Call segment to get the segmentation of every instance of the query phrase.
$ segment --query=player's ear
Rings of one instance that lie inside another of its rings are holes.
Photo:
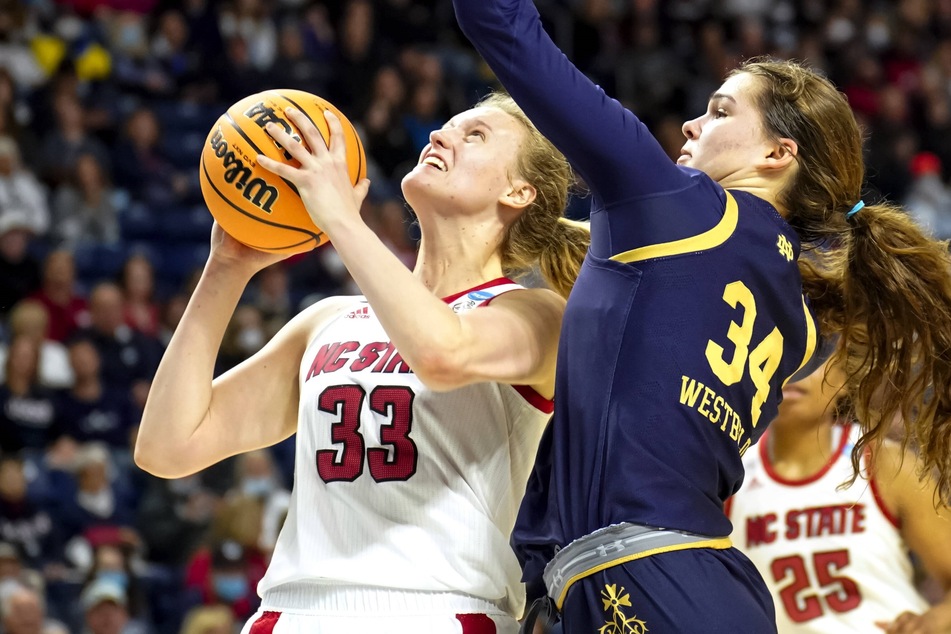
[[[782,138],[777,141],[772,143],[765,158],[763,165],[764,169],[784,169],[794,162],[798,153],[798,144],[794,140],[787,138]]]
[[[501,196],[499,200],[502,204],[515,209],[523,209],[532,203],[535,199],[537,195],[537,191],[535,187],[520,179],[516,179],[511,185],[509,189]]]

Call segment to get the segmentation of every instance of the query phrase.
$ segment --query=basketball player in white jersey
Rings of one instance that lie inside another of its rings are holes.
[[[935,511],[933,484],[917,480],[914,455],[889,442],[864,457],[860,466],[869,479],[860,478],[849,488],[838,487],[852,477],[851,453],[858,430],[836,419],[845,376],[837,367],[825,374],[825,366],[803,380],[786,385],[779,414],[759,443],[744,455],[746,474],[741,490],[728,501],[727,512],[734,526],[733,541],[749,557],[763,575],[775,601],[779,634],[862,633],[885,631],[892,633],[951,632],[951,595],[933,607],[916,591],[909,551],[915,552],[927,571],[943,584],[946,592],[951,588],[951,513]]]
[[[348,179],[339,120],[327,114],[332,139],[328,150],[312,123],[298,112],[287,114],[313,153],[272,126],[267,131],[302,164],[299,169],[258,158],[263,166],[295,183],[316,224],[326,232],[365,296],[330,298],[301,312],[252,358],[212,382],[212,369],[222,334],[249,278],[281,257],[245,248],[215,226],[210,258],[154,380],[137,441],[135,459],[141,467],[161,477],[182,477],[237,453],[268,446],[297,433],[295,480],[291,506],[260,589],[262,609],[243,631],[252,634],[350,634],[363,631],[395,634],[515,632],[525,603],[519,567],[507,543],[543,427],[551,411],[557,338],[566,295],[586,250],[587,232],[561,220],[570,178],[568,165],[507,97],[493,96],[433,133],[414,170],[403,181],[403,193],[419,219],[422,237],[416,269],[409,272],[362,221],[359,210],[369,182],[352,186]],[[508,271],[537,263],[555,291],[523,288],[505,278]]]

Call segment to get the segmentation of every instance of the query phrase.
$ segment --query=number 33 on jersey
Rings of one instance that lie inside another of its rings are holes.
[[[321,577],[352,584],[436,591],[463,591],[477,597],[499,597],[506,610],[519,615],[524,601],[519,568],[508,540],[541,434],[552,410],[552,403],[530,389],[482,382],[439,394],[426,388],[399,354],[365,299],[355,296],[352,306],[340,312],[311,337],[300,367],[300,406],[296,453],[294,502],[260,590],[294,588],[295,579]],[[504,278],[444,300],[457,313],[477,309],[502,293],[522,288]]]

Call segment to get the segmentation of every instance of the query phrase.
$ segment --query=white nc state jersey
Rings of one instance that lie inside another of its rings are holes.
[[[890,622],[904,611],[923,612],[929,607],[913,586],[913,571],[907,548],[900,535],[896,520],[886,511],[877,492],[874,480],[859,479],[848,489],[837,490],[838,486],[852,476],[851,454],[858,429],[837,427],[833,435],[835,454],[817,475],[801,481],[788,481],[774,472],[768,457],[768,431],[760,441],[757,449],[744,455],[746,474],[741,490],[728,502],[728,512],[734,526],[733,543],[751,559],[766,581],[775,602],[778,630],[781,634],[867,633],[878,631],[876,621]]]
[[[289,513],[278,539],[268,571],[258,586],[265,606],[275,604],[290,609],[309,584],[360,585],[424,591],[459,592],[487,600],[517,617],[524,609],[524,590],[520,580],[520,569],[508,541],[543,429],[552,411],[552,403],[530,389],[494,383],[480,383],[441,393],[428,390],[400,357],[365,298],[355,297],[353,307],[342,311],[312,336],[301,364],[299,421],[296,442],[295,481]],[[445,300],[457,314],[475,308],[504,292],[522,287],[502,278]]]

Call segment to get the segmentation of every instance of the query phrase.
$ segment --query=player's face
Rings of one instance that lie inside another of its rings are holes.
[[[479,107],[458,114],[448,121],[443,128],[430,134],[430,142],[421,152],[417,166],[403,179],[402,188],[407,201],[417,212],[436,203],[443,211],[447,207],[478,210],[493,209],[516,184],[514,165],[525,132],[523,126],[514,118],[500,109],[489,107]]]
[[[843,370],[834,367],[826,375],[826,366],[822,365],[817,371],[797,382],[787,384],[783,389],[783,401],[780,406],[778,416],[772,425],[795,426],[806,430],[833,417],[836,403],[844,394],[842,387],[846,381]]]
[[[703,171],[714,180],[725,186],[742,184],[742,179],[755,174],[757,168],[773,153],[774,144],[770,143],[765,135],[760,114],[755,105],[754,98],[757,78],[747,73],[740,73],[730,77],[710,98],[706,112],[699,117],[684,123],[682,130],[687,138],[677,163]]]

